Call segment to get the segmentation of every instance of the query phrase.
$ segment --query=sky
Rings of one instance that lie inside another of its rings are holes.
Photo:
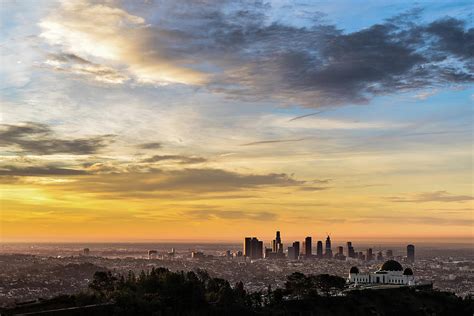
[[[181,1],[127,0],[21,1],[1,0],[0,43],[0,145],[1,211],[0,236],[1,242],[166,241],[239,241],[245,236],[257,236],[268,242],[279,229],[285,239],[322,238],[328,233],[335,239],[420,241],[425,240],[472,242],[474,235],[473,149],[474,53],[473,4],[469,1],[227,1],[217,0]]]

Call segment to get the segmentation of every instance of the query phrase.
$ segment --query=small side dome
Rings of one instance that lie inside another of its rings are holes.
[[[351,266],[350,273],[351,274],[357,274],[359,273],[359,269],[355,266],[353,266],[352,268]]]
[[[387,271],[403,271],[403,268],[400,263],[394,260],[387,260],[382,266],[380,270]]]
[[[403,273],[403,275],[413,275],[413,272],[411,268],[406,268]]]

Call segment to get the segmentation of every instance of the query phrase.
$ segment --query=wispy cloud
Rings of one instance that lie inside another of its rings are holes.
[[[140,162],[151,163],[166,161],[174,161],[179,163],[180,164],[195,164],[200,163],[207,162],[207,159],[200,157],[191,156],[177,155],[154,155],[154,156],[144,159]]]
[[[409,224],[422,225],[437,226],[441,225],[446,226],[472,226],[474,222],[472,218],[468,219],[450,217],[450,218],[443,217],[425,216],[366,216],[355,219],[350,219],[349,222],[352,223],[379,223],[384,221],[388,221],[391,223],[398,223]]]
[[[415,98],[419,100],[425,100],[432,96],[436,95],[439,91],[436,89],[431,89],[433,90],[422,91],[416,94],[414,97]]]
[[[418,203],[429,202],[462,202],[474,200],[474,197],[469,195],[455,195],[450,193],[446,191],[436,191],[434,192],[430,192],[411,195],[407,197],[396,196],[388,197],[387,199],[392,202]]]
[[[291,122],[297,120],[303,119],[308,117],[317,115],[322,113],[325,111],[319,111],[317,112],[316,112],[308,114],[295,117],[288,120],[288,122]]]
[[[55,71],[90,77],[94,80],[101,82],[113,84],[122,84],[130,78],[114,68],[94,63],[72,54],[61,53],[59,54],[53,54],[49,55],[47,60],[44,63],[45,67],[49,67]]]
[[[6,166],[0,166],[0,176],[21,176],[34,177],[38,176],[42,177],[47,176],[69,176],[84,175],[88,173],[84,170],[81,170],[68,168],[64,168],[51,166],[32,166],[28,167]]]
[[[262,145],[269,144],[282,143],[295,142],[299,142],[305,140],[305,138],[302,138],[298,139],[287,139],[269,140],[259,141],[242,144],[239,146],[249,146]]]
[[[263,221],[277,220],[278,218],[277,214],[275,213],[263,211],[254,212],[250,211],[230,211],[208,210],[193,210],[182,213],[185,216],[190,217],[196,220],[210,220],[215,219],[232,220],[236,220],[240,221],[244,220]]]
[[[138,148],[143,149],[149,150],[150,149],[159,149],[163,147],[163,145],[161,143],[157,142],[148,142],[150,143],[145,143],[137,145]]]

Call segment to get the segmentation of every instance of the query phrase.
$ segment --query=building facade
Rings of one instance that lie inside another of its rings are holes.
[[[352,267],[350,270],[348,280],[349,283],[362,284],[381,284],[404,285],[415,285],[415,278],[412,269],[410,268],[403,269],[400,263],[394,260],[387,260],[381,267],[378,271],[366,273],[361,273],[357,267]]]

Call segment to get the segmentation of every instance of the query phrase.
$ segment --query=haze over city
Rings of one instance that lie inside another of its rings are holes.
[[[473,233],[473,37],[471,1],[398,2],[380,1],[356,5],[353,1],[318,2],[271,1],[267,2],[215,1],[25,1],[1,2],[1,155],[0,176],[2,181],[0,238],[2,242],[150,242],[155,241],[240,242],[244,236],[257,236],[269,242],[279,229],[291,240],[330,234],[336,240],[403,244],[421,242],[472,243]]]

